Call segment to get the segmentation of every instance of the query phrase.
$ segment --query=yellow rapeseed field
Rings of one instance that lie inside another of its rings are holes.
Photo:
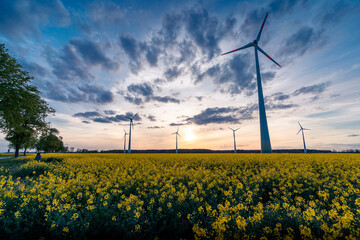
[[[44,154],[41,163],[32,158],[14,160],[14,165],[7,165],[0,168],[0,239],[94,239],[100,237],[107,239],[115,238],[138,239],[313,239],[360,239],[360,154],[158,154]]]

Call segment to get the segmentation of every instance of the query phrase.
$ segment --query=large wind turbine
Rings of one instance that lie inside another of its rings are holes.
[[[132,117],[125,117],[128,118],[130,121],[130,126],[128,136],[129,134],[129,140],[128,149],[128,153],[131,153],[131,129],[134,128],[133,124],[133,120],[137,115],[139,113],[137,113]]]
[[[127,133],[126,133],[125,129],[124,131],[124,153],[126,153],[126,136],[129,134]]]
[[[176,136],[176,153],[178,153],[178,136],[180,136],[181,137],[179,133],[178,134],[179,128],[180,127],[178,127],[176,132],[172,133],[172,135],[175,134]]]
[[[258,97],[259,107],[260,122],[261,144],[261,152],[264,153],[270,153],[272,152],[271,145],[268,128],[267,122],[264,102],[262,88],[260,71],[259,64],[258,55],[258,51],[259,51],[280,67],[282,67],[258,46],[258,42],[259,42],[264,25],[268,15],[268,13],[267,13],[261,27],[256,39],[252,42],[249,43],[244,46],[239,48],[222,54],[223,55],[235,52],[244,49],[251,47],[254,47],[255,53],[256,70],[257,78]]]
[[[235,132],[241,128],[239,128],[235,129],[235,130],[229,127],[229,129],[233,131],[234,146],[234,153],[236,153],[236,145]]]
[[[303,141],[304,149],[304,153],[308,153],[307,152],[305,141],[304,134],[304,130],[311,130],[309,129],[303,128],[301,124],[298,122],[298,123],[300,127],[300,129],[297,134],[301,131],[302,133]]]

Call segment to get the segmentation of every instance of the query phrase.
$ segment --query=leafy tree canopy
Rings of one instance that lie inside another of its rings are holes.
[[[17,61],[16,59],[10,56],[4,44],[0,44],[0,128],[2,132],[6,134],[5,139],[9,141],[15,148],[15,157],[17,157],[20,147],[26,145],[32,137],[37,136],[42,131],[49,127],[45,120],[48,115],[55,112],[55,110],[48,106],[46,102],[40,97],[40,93],[36,87],[30,84],[33,78],[27,72],[23,70],[21,65]]]

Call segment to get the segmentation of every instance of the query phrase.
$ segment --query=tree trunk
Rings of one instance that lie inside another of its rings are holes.
[[[26,156],[26,151],[27,149],[25,147],[24,152],[24,156]]]
[[[19,156],[19,151],[20,147],[21,146],[17,145],[15,147],[15,157],[14,155],[15,158]]]

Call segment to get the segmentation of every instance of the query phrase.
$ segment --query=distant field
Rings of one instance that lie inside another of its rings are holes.
[[[43,154],[42,162],[33,161],[34,157],[6,160],[0,160],[0,239],[65,239],[119,238],[140,239],[194,239],[267,239],[283,238],[294,239],[318,238],[322,239],[341,238],[360,239],[360,154],[172,154]]]
[[[0,157],[7,156],[12,156],[15,154],[11,153],[0,153]]]

